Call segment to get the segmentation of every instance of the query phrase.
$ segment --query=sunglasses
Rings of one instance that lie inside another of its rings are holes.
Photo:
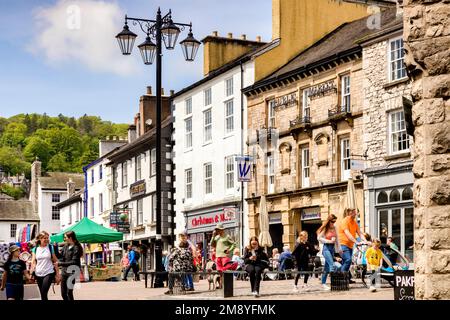
[[[336,220],[331,220],[332,223],[336,223]]]

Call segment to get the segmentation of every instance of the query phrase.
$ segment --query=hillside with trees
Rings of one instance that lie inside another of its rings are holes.
[[[57,117],[51,117],[44,113],[43,115],[37,114],[21,114],[8,118],[0,118],[0,165],[6,173],[13,175],[24,173],[29,178],[31,164],[37,156],[42,163],[43,171],[82,172],[82,167],[95,160],[98,156],[98,139],[104,139],[108,136],[126,136],[128,124],[115,124],[108,121],[104,121],[99,117],[85,115],[77,119],[73,117],[67,117],[61,114]]]

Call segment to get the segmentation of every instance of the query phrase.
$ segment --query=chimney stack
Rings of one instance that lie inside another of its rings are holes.
[[[75,182],[70,178],[68,182],[66,183],[67,189],[67,197],[69,198],[73,196],[76,190]]]
[[[231,39],[233,38],[233,35],[230,31],[227,35],[228,38]]]
[[[134,141],[136,139],[137,135],[136,129],[136,125],[130,125],[128,129],[128,143],[130,143]]]
[[[246,35],[244,34],[241,35],[241,40],[246,40]]]
[[[164,88],[161,88],[161,96],[164,96]]]
[[[34,212],[38,213],[38,203],[39,199],[38,194],[38,189],[39,179],[42,175],[42,164],[39,160],[37,156],[35,160],[32,164],[31,167],[31,183],[30,196],[30,200],[32,203]]]
[[[170,90],[170,96],[174,95],[175,91],[174,90]]]
[[[218,37],[218,31],[213,31],[212,34],[212,36],[217,37]]]
[[[261,36],[257,36],[256,39],[257,42],[261,42]]]
[[[151,86],[147,86],[147,95],[152,95],[152,87]]]

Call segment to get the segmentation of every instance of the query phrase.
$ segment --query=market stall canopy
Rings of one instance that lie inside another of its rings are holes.
[[[68,231],[74,231],[79,242],[82,243],[107,243],[112,242],[119,241],[123,240],[123,233],[104,227],[85,217],[81,221],[58,234],[51,236],[50,241],[53,242],[63,242],[64,233]]]

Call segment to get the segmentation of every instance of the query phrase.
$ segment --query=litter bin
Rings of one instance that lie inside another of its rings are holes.
[[[331,290],[334,291],[348,291],[349,289],[349,276],[348,272],[332,272],[331,274],[330,272],[331,284]]]

